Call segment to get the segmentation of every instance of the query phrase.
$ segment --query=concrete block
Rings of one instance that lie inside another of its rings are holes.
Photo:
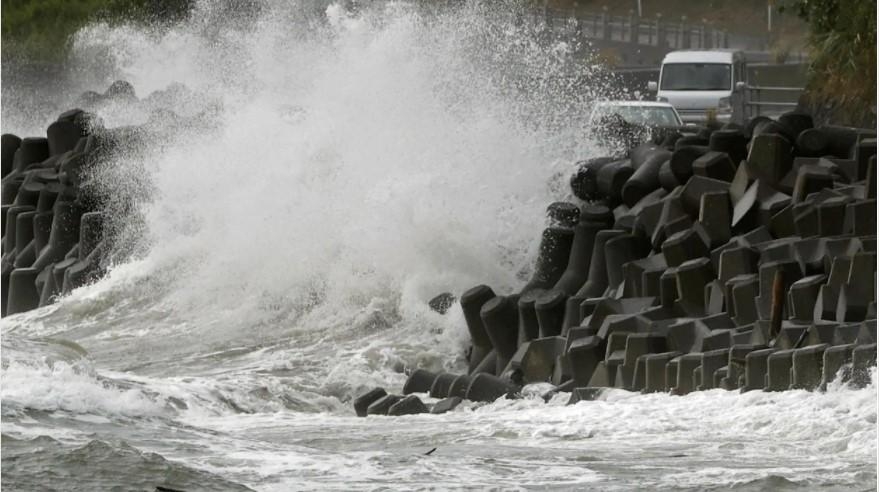
[[[676,274],[676,279],[678,295],[678,304],[683,308],[685,312],[693,316],[705,316],[704,295],[704,289],[706,284],[714,280],[715,276],[711,261],[707,258],[699,258],[687,261],[677,267]]]
[[[628,179],[633,175],[634,170],[629,159],[623,159],[608,164],[599,169],[597,175],[597,183],[599,195],[603,197],[610,204],[614,206],[622,203],[622,190]]]
[[[605,361],[601,361],[597,365],[589,381],[588,386],[595,387],[614,387],[616,371],[616,364],[611,369]]]
[[[612,288],[617,288],[623,281],[623,271],[622,266],[626,263],[644,258],[650,253],[650,244],[640,237],[630,234],[625,234],[613,238],[605,243],[605,254],[608,283],[608,287]]]
[[[473,401],[491,402],[503,396],[515,394],[520,389],[511,382],[489,374],[478,374],[472,377],[466,393],[466,399]]]
[[[819,236],[818,214],[814,204],[810,203],[795,204],[793,210],[795,230],[797,235],[804,238]]]
[[[763,349],[750,352],[745,356],[745,375],[744,384],[742,387],[742,391],[760,390],[765,388],[769,365],[769,357],[777,351],[774,349]]]
[[[793,146],[787,138],[777,134],[763,134],[755,136],[751,141],[749,153],[747,159],[748,172],[752,179],[759,180],[772,184],[780,182],[791,169],[793,164]]]
[[[409,376],[403,388],[403,394],[408,395],[412,393],[429,393],[437,374],[423,369],[415,369]]]
[[[557,290],[550,290],[539,297],[534,304],[535,313],[538,321],[539,333],[540,337],[542,338],[560,335],[565,314],[565,305],[567,298],[566,294]]]
[[[358,397],[354,400],[353,404],[357,417],[366,417],[368,408],[371,404],[387,395],[386,391],[382,388],[375,388]]]
[[[759,281],[757,275],[740,275],[733,278],[726,282],[726,297],[727,301],[726,305],[733,307],[729,311],[734,313],[733,318],[737,325],[743,326],[754,322],[758,317],[756,298],[759,293]]]
[[[511,360],[508,369],[521,371],[523,384],[527,384],[548,381],[552,375],[556,359],[565,352],[566,338],[559,336],[548,337],[536,339],[521,345]]]
[[[841,235],[844,231],[846,207],[851,200],[847,197],[835,197],[827,200],[817,205],[818,227],[819,234],[822,236],[828,236]]]
[[[541,289],[533,289],[520,296],[517,301],[518,319],[518,327],[517,342],[519,346],[533,339],[540,337],[539,330],[539,324],[535,307],[536,301],[548,291]]]
[[[870,158],[867,170],[867,175],[865,181],[865,186],[866,198],[875,199],[877,192],[877,174],[876,157],[875,155]]]
[[[796,145],[797,153],[804,156],[817,157],[826,154],[830,147],[829,136],[819,128],[813,128],[802,131],[796,138]]]
[[[695,145],[684,145],[675,149],[670,158],[669,163],[670,169],[678,183],[686,183],[693,174],[693,164],[695,160],[710,151],[707,146]]]
[[[720,129],[711,133],[708,146],[710,151],[726,153],[733,165],[738,166],[741,162],[747,158],[747,140],[743,132],[738,129]]]
[[[497,355],[497,370],[495,374],[499,374],[506,366],[517,349],[518,335],[518,296],[497,296],[484,304],[480,311],[480,315],[491,343]]]
[[[449,389],[448,393],[449,397],[454,397],[465,398],[466,396],[467,388],[469,387],[471,380],[470,376],[465,375],[461,375],[456,378],[452,383]]]
[[[601,297],[608,286],[608,282],[607,265],[605,255],[605,246],[607,242],[614,238],[624,235],[625,231],[613,229],[600,231],[596,235],[593,252],[590,262],[588,278],[586,282],[575,295],[578,297],[589,298]]]
[[[625,288],[624,297],[639,297],[643,296],[654,297],[658,297],[658,291],[654,294],[644,294],[644,275],[645,271],[661,272],[667,268],[665,257],[660,254],[653,254],[640,259],[628,262],[622,267],[624,280],[623,284]]]
[[[450,388],[455,379],[457,379],[458,375],[449,373],[440,373],[435,378],[429,390],[430,397],[439,399],[446,398],[449,394]]]
[[[686,353],[701,352],[703,340],[707,337],[711,335],[711,331],[702,323],[696,320],[686,319],[677,323],[670,325],[666,334],[667,344],[669,349],[681,353]]]
[[[771,216],[769,223],[769,228],[773,236],[779,238],[794,236],[797,234],[793,211],[794,208],[792,204],[788,204],[788,205],[778,211],[778,212]]]
[[[756,301],[760,319],[770,319],[771,311],[773,285],[777,271],[782,273],[783,292],[787,292],[794,283],[803,277],[803,275],[798,262],[794,260],[782,260],[780,261],[772,261],[761,264],[759,268],[760,288],[760,295]],[[781,300],[784,304],[782,308],[782,319],[788,318],[790,313],[786,301],[783,295]]]
[[[826,344],[821,344],[801,348],[794,351],[792,358],[792,368],[791,373],[792,379],[791,388],[811,390],[818,388],[822,382],[824,353],[829,346]]]
[[[572,203],[560,201],[551,203],[547,208],[546,213],[550,225],[559,227],[572,228],[579,222],[580,210],[578,206]]]
[[[663,274],[668,268],[665,262],[664,255],[659,255],[653,255],[648,258],[657,258],[656,263],[645,267],[641,277],[641,295],[645,297],[650,297],[661,298],[661,278]],[[675,292],[672,302],[677,297]],[[674,278],[672,274],[672,282]]]
[[[735,330],[729,329],[720,329],[716,330],[711,330],[709,334],[703,338],[701,346],[701,351],[709,351],[722,348],[728,348],[732,345],[734,340],[733,337]]]
[[[575,294],[587,280],[596,237],[599,231],[609,228],[606,218],[610,216],[610,210],[603,206],[584,206],[585,213],[581,216],[582,220],[574,228],[574,236],[570,254],[565,271],[553,287],[554,290],[558,290],[570,295]]]
[[[367,415],[387,415],[390,408],[395,404],[403,399],[405,397],[398,395],[385,395],[369,405],[367,409]]]
[[[724,286],[719,280],[715,280],[705,285],[704,305],[706,314],[710,315],[714,315],[726,312],[724,304],[725,300]]]
[[[704,193],[700,199],[700,203],[698,224],[701,224],[705,231],[705,235],[708,239],[709,247],[713,249],[728,242],[731,237],[731,230],[730,226],[732,218],[732,210],[728,192],[724,191]]]
[[[833,188],[835,180],[835,176],[832,170],[818,165],[802,166],[797,170],[792,192],[792,199],[794,203],[799,203],[805,200],[810,194],[819,192],[827,188]]]
[[[841,324],[833,331],[831,339],[828,343],[833,346],[838,346],[852,344],[856,343],[861,327],[861,323],[848,323],[846,324]]]
[[[421,400],[416,395],[410,395],[405,397],[388,408],[387,416],[398,416],[418,414],[428,412],[427,408]]]
[[[778,334],[775,339],[775,347],[781,349],[790,349],[799,348],[798,344],[802,343],[801,339],[805,337],[808,331],[809,325],[791,325],[787,324],[782,326]]]
[[[729,349],[723,348],[707,351],[701,354],[701,374],[702,372],[701,384],[695,388],[699,390],[704,390],[713,389],[719,386],[719,381],[715,381],[715,373],[728,364],[729,354]]]
[[[851,367],[852,355],[855,345],[853,344],[831,346],[826,348],[823,355],[822,376],[821,383],[825,385],[833,381],[838,380],[844,382],[849,380],[851,375]]]
[[[877,221],[876,212],[877,204],[875,198],[870,200],[860,200],[846,204],[843,233],[861,236],[872,235],[876,235],[876,225]]]
[[[675,382],[666,380],[667,367],[671,361],[681,355],[680,352],[672,351],[658,354],[648,354],[643,356],[645,375],[643,392],[647,393],[652,392],[660,392],[669,390],[669,385]]]
[[[679,296],[677,282],[677,267],[670,267],[663,272],[660,277],[660,298],[662,306],[668,309],[674,309],[677,305],[677,300]]]
[[[875,135],[871,138],[859,138],[859,139],[854,148],[854,159],[857,163],[858,176],[858,180],[866,179],[868,172],[869,162],[875,158],[876,154],[876,140]]]
[[[758,219],[756,209],[759,189],[760,185],[759,181],[754,181],[746,190],[738,200],[733,200],[733,210],[731,226],[735,229],[741,230],[744,229],[752,229],[756,224]],[[732,189],[729,195],[733,196]]]
[[[700,210],[701,197],[706,193],[719,192],[728,192],[730,186],[729,182],[701,176],[691,176],[681,191],[681,198],[685,211],[692,216],[696,216]]]
[[[876,319],[873,318],[859,324],[859,331],[855,343],[860,345],[877,343],[877,326]]]
[[[662,251],[666,264],[673,267],[677,267],[689,260],[707,257],[709,253],[708,240],[692,228],[674,234],[668,237],[662,244]]]
[[[748,354],[757,350],[765,349],[767,346],[760,344],[740,343],[736,343],[728,350],[728,360],[726,368],[726,373],[722,379],[719,386],[727,390],[741,389],[745,384],[746,362],[746,358]],[[765,377],[765,370],[764,374],[760,376],[761,382]]]
[[[852,375],[851,384],[855,387],[866,387],[870,382],[870,375],[872,368],[876,366],[877,356],[877,345],[875,343],[867,345],[858,345],[853,349],[852,358]]]
[[[760,255],[754,248],[744,246],[727,249],[720,253],[720,257],[718,271],[719,271],[718,278],[720,281],[725,283],[736,276],[754,274],[758,273],[758,262]]]
[[[455,408],[463,401],[461,397],[453,396],[444,399],[438,402],[431,408],[430,413],[433,414],[443,414],[453,410]]]
[[[781,350],[773,353],[768,357],[767,365],[768,369],[766,377],[766,382],[765,389],[768,391],[784,391],[790,389],[791,385],[791,371],[793,364],[793,355],[796,350]]]
[[[694,371],[701,366],[701,353],[683,354],[672,360],[667,367],[667,378],[670,384],[674,385],[670,389],[673,394],[680,395],[685,395],[695,390],[697,383],[694,379]]]
[[[723,152],[710,151],[693,161],[693,174],[697,176],[710,178],[724,181],[731,182],[735,176],[736,168],[729,156]]]
[[[574,231],[569,228],[564,227],[550,226],[543,231],[541,242],[532,277],[520,293],[524,294],[533,289],[551,289],[560,279],[567,267],[573,245]]]
[[[663,163],[669,160],[671,153],[664,149],[660,148],[654,148],[646,158],[638,165],[637,160],[633,154],[632,159],[632,164],[635,169],[634,172],[625,183],[622,189],[622,198],[624,203],[631,208],[643,198],[655,190],[660,189],[661,185],[659,178],[659,173]]]
[[[570,186],[573,194],[582,200],[589,202],[597,200],[601,198],[598,187],[598,171],[603,167],[617,160],[612,157],[600,157],[576,163],[577,169],[571,177],[570,182]]]
[[[595,336],[591,336],[572,341],[567,350],[567,356],[570,366],[573,380],[579,385],[586,386],[591,378],[593,373],[599,362],[603,361],[605,354],[606,346],[604,340]]]

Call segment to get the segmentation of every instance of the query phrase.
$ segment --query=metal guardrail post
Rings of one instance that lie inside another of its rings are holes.
[[[687,19],[686,15],[681,16],[680,29],[680,42],[679,47],[683,49],[688,49],[690,46],[690,33],[688,28],[685,23]]]
[[[639,35],[640,19],[636,17],[634,11],[630,11],[629,20],[628,18],[629,28],[629,42],[637,44],[640,42]]]
[[[607,13],[607,7],[604,7],[601,15],[602,33],[602,38],[606,40],[610,40],[611,38],[609,27],[609,17]]]

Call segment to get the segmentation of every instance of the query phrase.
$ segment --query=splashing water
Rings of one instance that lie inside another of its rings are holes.
[[[612,392],[605,400],[564,408],[562,395],[547,405],[537,399],[464,407],[445,416],[354,420],[349,398],[377,384],[396,392],[404,382],[403,369],[417,366],[461,372],[468,337],[459,307],[442,316],[427,309],[426,300],[443,291],[458,293],[480,282],[507,293],[527,281],[548,203],[567,197],[565,181],[572,163],[595,152],[584,131],[592,100],[616,94],[586,47],[535,22],[520,4],[470,2],[447,9],[398,1],[369,4],[262,2],[235,9],[207,0],[181,25],[158,28],[92,25],[77,34],[71,59],[86,81],[130,80],[142,100],[104,105],[98,111],[107,126],[164,124],[157,114],[201,115],[172,135],[161,133],[91,177],[117,218],[117,244],[127,255],[99,283],[78,290],[54,306],[3,319],[3,447],[21,466],[4,457],[3,476],[27,489],[26,472],[50,468],[79,479],[72,456],[86,456],[111,468],[125,462],[132,483],[161,484],[168,477],[220,491],[238,483],[261,490],[452,486],[463,480],[476,486],[653,487],[848,487],[875,482],[875,383],[866,389],[743,395],[714,391],[679,397]]]

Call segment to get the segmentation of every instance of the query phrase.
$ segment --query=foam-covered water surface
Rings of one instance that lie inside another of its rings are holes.
[[[506,294],[527,281],[549,202],[565,199],[572,163],[594,153],[584,125],[593,101],[616,92],[588,50],[560,33],[550,34],[516,2],[464,2],[443,8],[411,2],[300,2],[198,2],[189,21],[160,27],[90,25],[75,36],[71,62],[88,83],[128,79],[140,99],[106,103],[94,108],[107,126],[145,125],[156,130],[139,147],[115,156],[88,184],[104,192],[114,223],[117,262],[104,280],[75,291],[55,305],[2,319],[3,484],[22,491],[46,486],[67,490],[165,486],[193,490],[371,490],[387,488],[722,489],[867,489],[876,481],[876,384],[858,390],[834,385],[825,393],[702,392],[680,397],[610,391],[599,400],[565,407],[567,396],[463,405],[447,415],[356,419],[350,399],[377,385],[398,392],[410,367],[464,371],[468,334],[458,305],[443,316],[427,308],[430,297],[485,283]],[[56,115],[4,113],[4,132],[18,132],[10,123],[41,129]]]

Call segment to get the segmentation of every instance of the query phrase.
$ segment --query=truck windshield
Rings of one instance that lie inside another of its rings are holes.
[[[719,63],[672,63],[663,65],[660,89],[672,91],[708,91],[731,90],[731,65]]]

